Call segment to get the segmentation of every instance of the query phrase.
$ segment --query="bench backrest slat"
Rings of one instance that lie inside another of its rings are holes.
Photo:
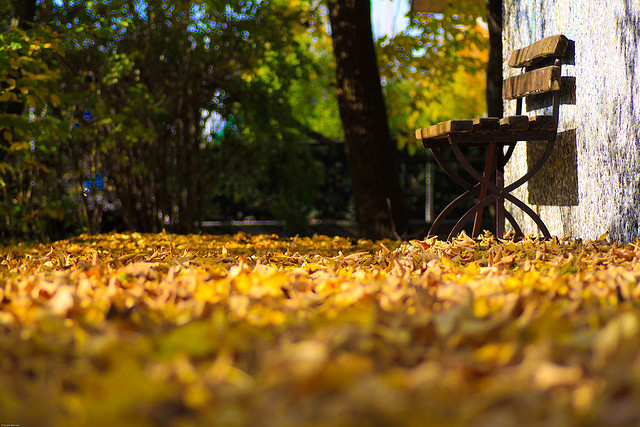
[[[531,66],[536,62],[550,58],[560,58],[564,56],[568,45],[568,39],[563,35],[555,35],[543,39],[526,47],[513,51],[508,63],[511,68],[521,68]]]
[[[504,80],[503,85],[503,98],[506,100],[514,99],[530,95],[558,90],[560,89],[561,69],[557,66],[549,66],[524,73]]]

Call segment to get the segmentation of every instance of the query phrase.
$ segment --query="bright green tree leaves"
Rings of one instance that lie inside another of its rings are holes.
[[[455,118],[481,116],[486,114],[485,87],[485,73],[488,51],[488,33],[483,19],[486,13],[486,8],[483,2],[452,1],[443,14],[414,14],[408,29],[390,39],[386,36],[380,40],[378,53],[382,77],[384,81],[388,108],[394,113],[390,115],[391,127],[397,134],[400,147],[408,145],[414,149],[419,144],[413,137],[415,129],[428,125]]]
[[[62,34],[48,27],[30,26],[26,29],[17,26],[2,10],[4,18],[0,35],[0,185],[2,221],[0,221],[0,237],[18,236],[45,237],[48,225],[56,222],[62,226],[64,213],[61,207],[65,204],[62,197],[45,197],[46,193],[59,194],[59,177],[55,176],[54,156],[59,146],[45,143],[41,136],[58,130],[56,121],[51,112],[60,106],[62,94],[57,59],[62,57]]]
[[[98,231],[103,214],[115,210],[116,219],[129,228],[141,230],[190,230],[202,219],[225,219],[239,215],[284,219],[295,228],[304,223],[317,198],[318,173],[302,133],[292,97],[316,69],[314,56],[305,45],[308,18],[303,19],[306,5],[294,6],[287,3],[209,2],[182,1],[170,3],[158,0],[141,3],[122,2],[92,2],[67,5],[42,4],[38,18],[60,28],[71,28],[65,44],[66,57],[61,70],[66,91],[56,115],[60,120],[60,133],[48,135],[54,145],[63,147],[64,162],[60,164],[70,176],[68,191],[78,204],[80,217],[89,231]],[[84,191],[85,184],[98,175],[105,178],[104,193]],[[209,118],[215,119],[225,130],[209,138]]]

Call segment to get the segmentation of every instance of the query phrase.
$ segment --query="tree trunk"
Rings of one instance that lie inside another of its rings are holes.
[[[502,86],[502,0],[487,0],[487,18],[489,33],[489,41],[490,45],[489,52],[489,57],[487,69],[487,87],[486,89],[488,117],[502,117],[503,113]]]
[[[395,146],[391,139],[376,57],[371,25],[370,0],[329,0],[329,7],[333,46],[336,63],[337,97],[346,143],[346,153],[351,176],[357,216],[361,236],[368,238],[383,238],[401,235],[408,231],[407,213],[397,168]]]

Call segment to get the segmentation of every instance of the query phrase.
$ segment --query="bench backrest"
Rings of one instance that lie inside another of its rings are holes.
[[[505,79],[503,83],[503,100],[518,99],[518,114],[521,114],[521,97],[552,91],[559,91],[561,79],[560,59],[565,55],[568,44],[567,38],[562,35],[555,35],[541,40],[529,46],[513,51],[508,63],[511,68],[525,68],[524,72],[519,75]],[[556,116],[559,94],[554,95],[554,114]]]

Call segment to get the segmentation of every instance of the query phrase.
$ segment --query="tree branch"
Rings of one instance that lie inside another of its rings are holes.
[[[329,145],[333,147],[337,147],[343,144],[344,141],[332,139],[310,128],[301,122],[296,120],[295,123],[299,129],[303,133],[319,143]]]

